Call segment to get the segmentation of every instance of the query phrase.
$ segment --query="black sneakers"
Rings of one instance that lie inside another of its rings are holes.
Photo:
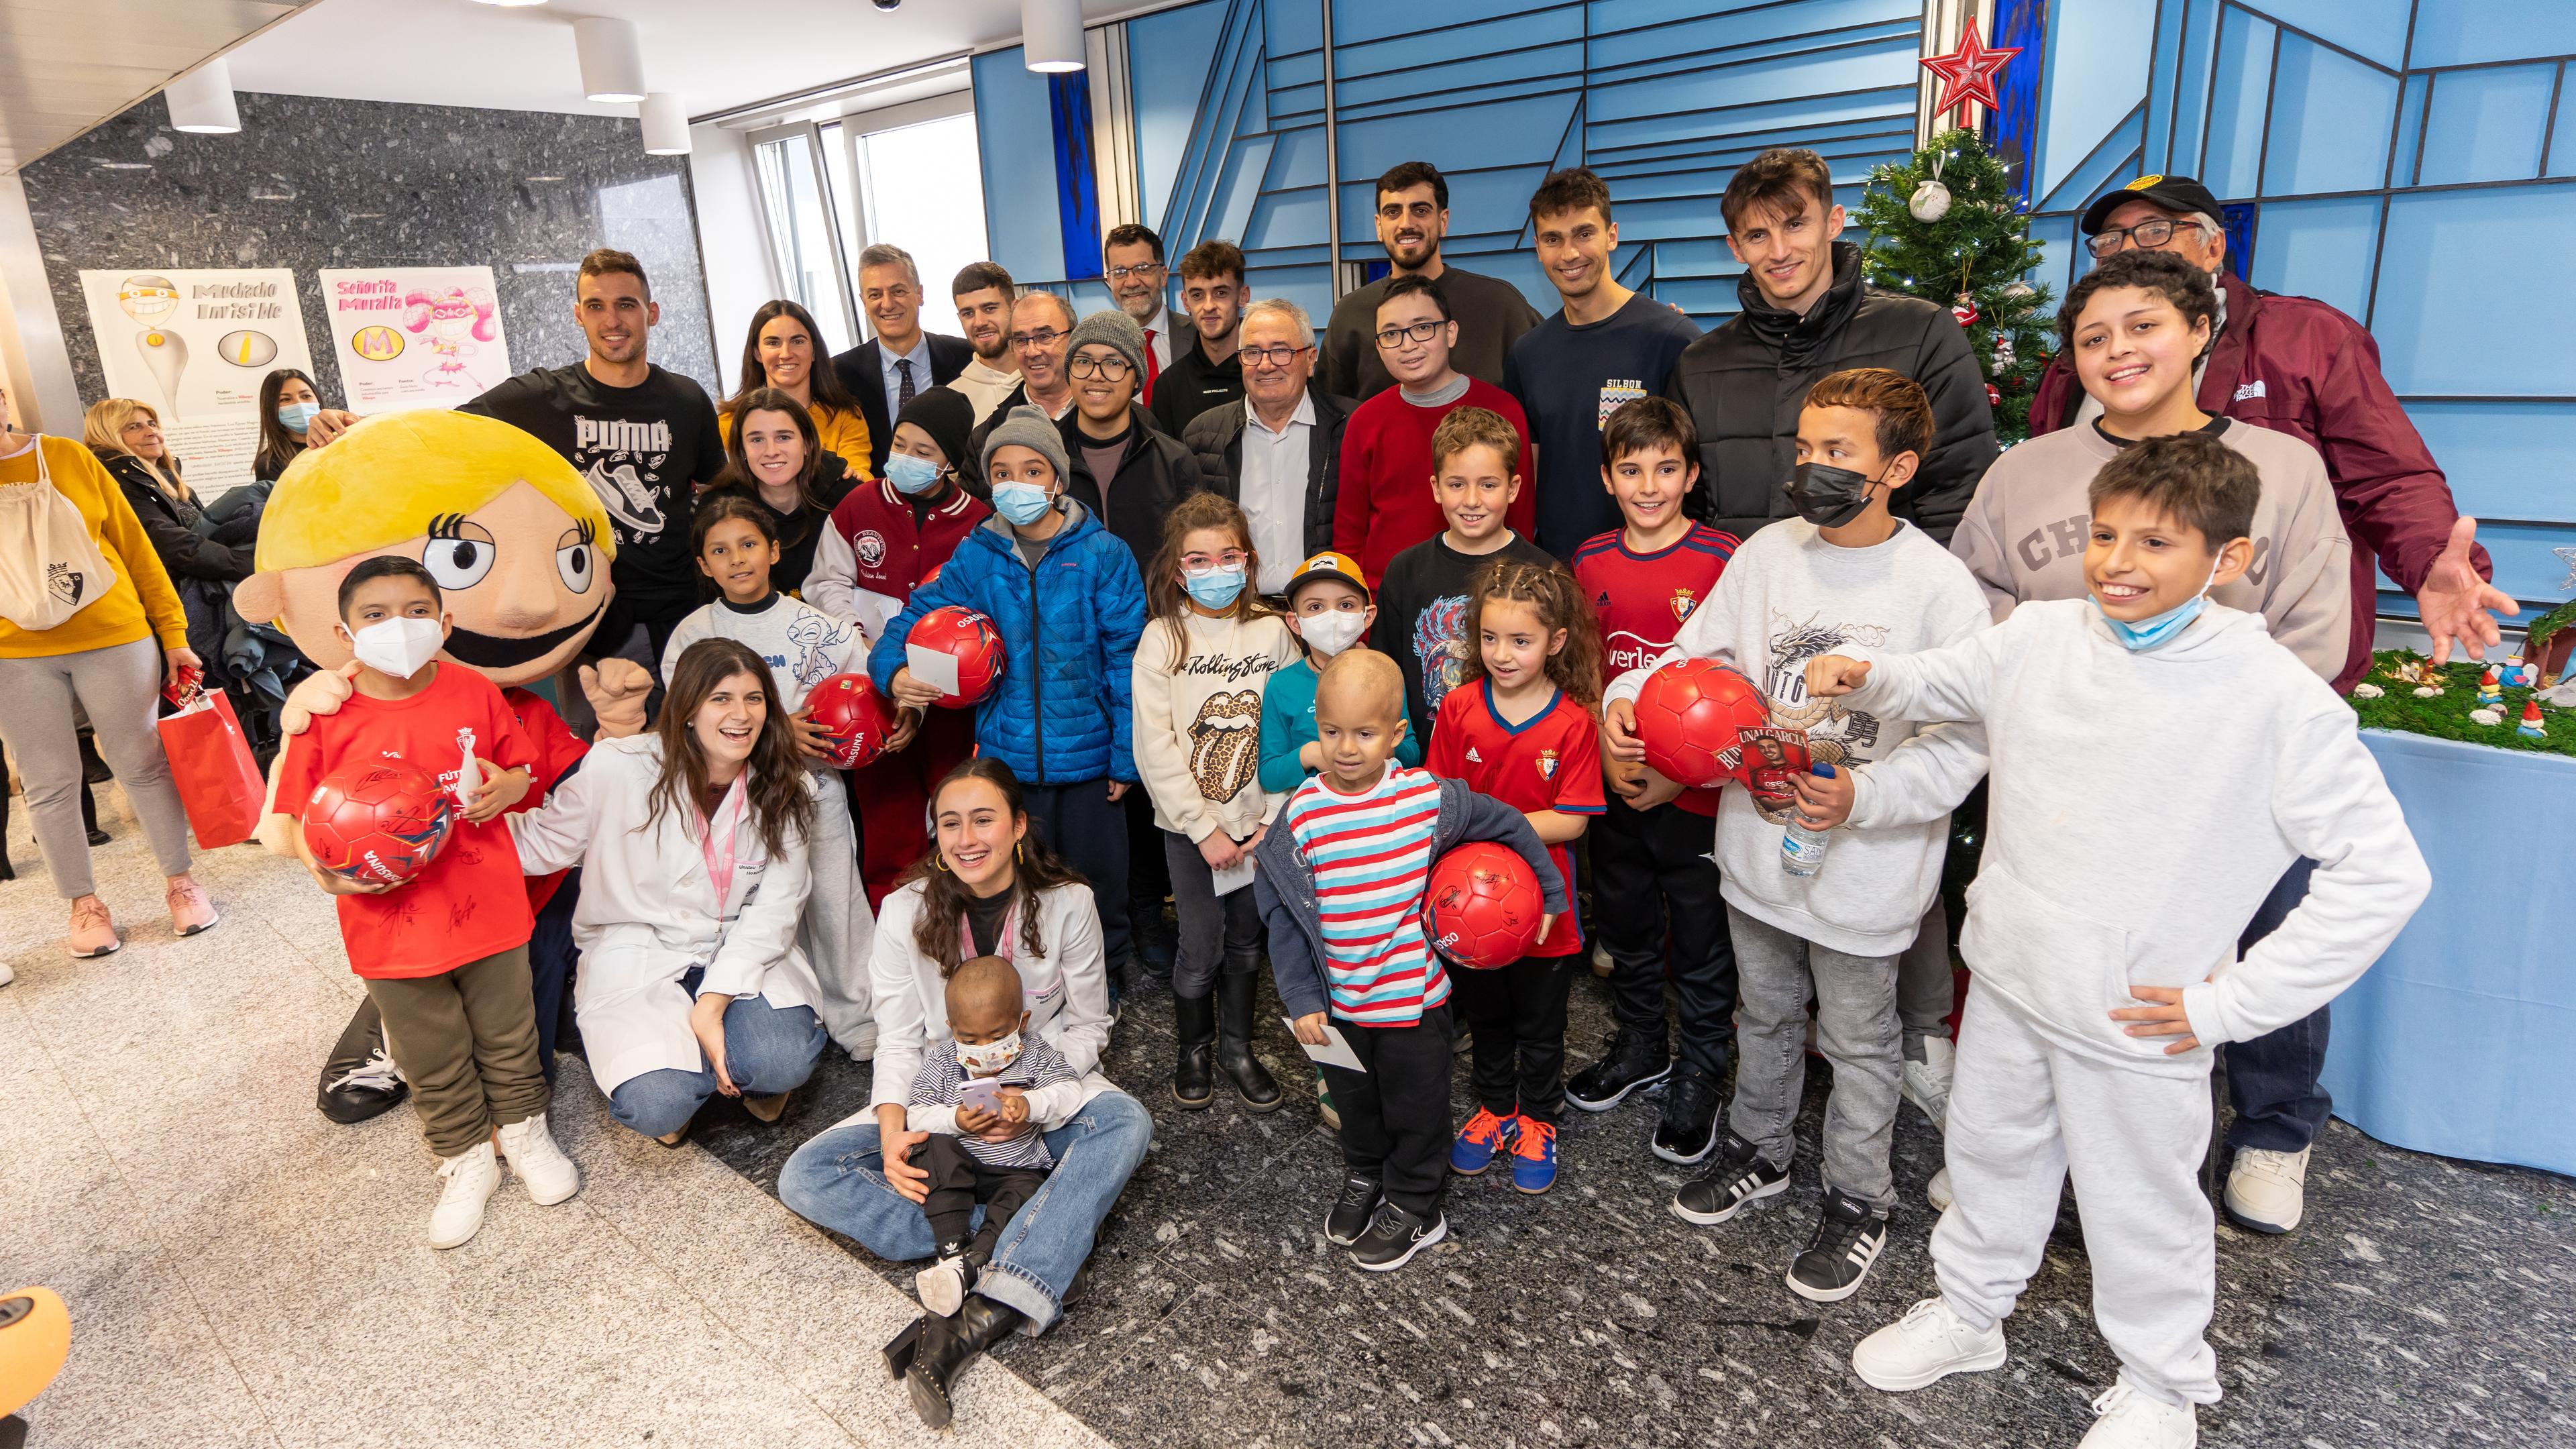
[[[1420,1250],[1444,1239],[1446,1232],[1445,1216],[1436,1211],[1428,1217],[1417,1215],[1390,1200],[1379,1204],[1366,1230],[1351,1247],[1356,1265],[1368,1271],[1385,1272],[1402,1267]]]
[[[1602,1058],[1567,1081],[1565,1092],[1568,1102],[1591,1113],[1609,1111],[1635,1089],[1664,1080],[1671,1068],[1665,1046],[1625,1027],[1614,1033]]]
[[[1328,1240],[1336,1245],[1349,1246],[1357,1242],[1369,1226],[1372,1215],[1383,1198],[1382,1184],[1377,1180],[1354,1174],[1347,1178],[1340,1195],[1328,1214],[1325,1230]]]
[[[1662,1112],[1651,1142],[1651,1151],[1658,1158],[1681,1165],[1694,1165],[1705,1159],[1717,1144],[1720,1091],[1714,1083],[1692,1070],[1676,1069],[1666,1087]]]
[[[1820,1221],[1806,1249],[1796,1257],[1785,1282],[1794,1292],[1814,1302],[1838,1302],[1856,1293],[1887,1240],[1889,1215],[1837,1190],[1828,1189]]]
[[[1685,1185],[1671,1202],[1671,1211],[1684,1221],[1703,1226],[1724,1223],[1749,1203],[1785,1191],[1788,1185],[1788,1173],[1762,1163],[1755,1147],[1730,1131],[1726,1134],[1720,1162],[1707,1174]]]

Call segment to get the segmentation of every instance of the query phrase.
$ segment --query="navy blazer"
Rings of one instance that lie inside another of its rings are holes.
[[[884,389],[885,362],[879,341],[871,339],[832,358],[832,365],[845,387],[856,396],[870,433],[870,471],[881,477],[890,447],[894,420],[888,413]],[[963,339],[934,332],[925,332],[930,352],[932,378],[915,380],[918,388],[946,385],[955,379],[974,356],[972,345]]]

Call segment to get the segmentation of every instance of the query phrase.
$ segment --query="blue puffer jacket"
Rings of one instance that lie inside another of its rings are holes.
[[[894,674],[907,664],[906,639],[915,621],[936,608],[959,605],[988,616],[999,632],[1007,653],[1003,680],[977,710],[977,748],[1006,762],[1024,784],[1062,785],[1102,779],[1138,781],[1131,745],[1132,657],[1145,621],[1145,597],[1134,555],[1076,500],[1061,502],[1068,518],[1033,572],[1023,561],[1008,525],[996,515],[965,537],[932,583],[915,589],[870,653],[869,672],[880,689],[890,689]]]

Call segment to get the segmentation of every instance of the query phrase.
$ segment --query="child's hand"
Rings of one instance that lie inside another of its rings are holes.
[[[1534,940],[1534,944],[1544,944],[1547,940],[1555,921],[1561,917],[1555,914],[1549,914],[1542,917],[1538,932]]]
[[[1024,1090],[1017,1087],[1002,1087],[1003,1103],[1000,1118],[1004,1125],[1015,1128],[1025,1125],[1030,1119]]]
[[[335,714],[354,693],[354,678],[363,666],[354,659],[336,670],[317,672],[296,685],[286,698],[280,713],[280,728],[285,735],[296,735],[307,731],[314,716]]]
[[[935,687],[917,680],[907,667],[898,670],[890,682],[890,691],[898,704],[909,708],[924,709],[933,705],[943,697],[942,692]]]
[[[580,665],[577,672],[584,695],[599,722],[602,737],[623,738],[641,733],[645,725],[645,707],[654,682],[651,672],[631,660],[613,657],[601,659],[596,666]]]
[[[1850,816],[1856,796],[1854,777],[1848,768],[1839,767],[1831,778],[1805,774],[1790,777],[1798,799],[1798,814],[1807,829],[1822,830],[1840,826]]]
[[[467,803],[463,815],[467,822],[477,824],[488,822],[517,804],[526,796],[532,782],[526,768],[502,770],[493,761],[477,759],[485,781]]]
[[[965,1135],[980,1136],[988,1134],[1002,1119],[1000,1114],[961,1101],[953,1111],[954,1120],[960,1133]]]
[[[1640,765],[1632,777],[1611,776],[1611,783],[1632,808],[1640,812],[1653,810],[1678,798],[1684,791],[1684,786],[1648,766]]]
[[[1292,1033],[1300,1043],[1310,1046],[1322,1046],[1327,1044],[1326,1027],[1326,1012],[1316,1012],[1296,1019],[1292,1024]]]
[[[1635,714],[1632,700],[1613,700],[1604,706],[1602,717],[1602,735],[1604,752],[1609,758],[1626,763],[1641,763],[1645,757],[1644,750],[1634,733]]]
[[[1244,847],[1239,846],[1220,827],[1198,843],[1198,848],[1212,872],[1233,869],[1240,862]]]
[[[1107,798],[1112,802],[1121,802],[1134,786],[1134,782],[1110,780],[1107,787]]]
[[[396,888],[401,883],[354,879],[309,863],[308,868],[317,882],[326,893],[333,895],[379,895]]]
[[[2175,1055],[2191,1051],[2200,1045],[2189,1023],[2183,1004],[2183,990],[2170,987],[2133,986],[2128,989],[2130,995],[2151,1005],[2111,1010],[2109,1014],[2115,1021],[2134,1023],[2125,1027],[2125,1035],[2142,1038],[2177,1037],[2182,1039],[2164,1047],[2164,1054]]]
[[[1808,693],[1815,697],[1830,698],[1843,696],[1859,688],[1865,681],[1872,668],[1872,664],[1836,655],[1825,655],[1810,660],[1805,667],[1805,677]]]
[[[834,761],[831,734],[811,719],[810,707],[787,717],[791,732],[800,753],[806,757],[830,762]]]
[[[883,753],[897,753],[908,747],[914,740],[924,719],[923,712],[917,708],[906,707],[898,710],[883,747]]]
[[[724,1015],[734,998],[723,993],[707,992],[696,996],[691,1008],[689,1024],[716,1076],[719,1094],[739,1098],[742,1090],[730,1079],[725,1052]]]

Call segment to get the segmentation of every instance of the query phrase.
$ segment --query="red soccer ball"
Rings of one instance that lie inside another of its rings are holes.
[[[882,755],[894,721],[891,705],[863,673],[836,674],[819,682],[805,699],[809,718],[831,737],[833,762],[844,768],[860,768]]]
[[[1688,787],[1712,786],[1732,774],[1719,761],[1718,756],[1737,747],[1739,730],[1764,726],[1768,717],[1767,701],[1759,688],[1739,673],[1713,660],[1692,658],[1672,662],[1649,676],[1635,702],[1635,729],[1650,765],[1668,778]]]
[[[990,618],[961,606],[947,606],[925,613],[910,629],[907,644],[952,656],[957,660],[958,692],[941,696],[935,703],[944,708],[963,709],[979,703],[992,689],[1003,672],[1006,660],[1002,641]]]
[[[1424,906],[1424,928],[1433,948],[1446,958],[1471,969],[1497,969],[1525,956],[1536,941],[1546,910],[1542,888],[1530,866],[1518,853],[1500,844],[1480,841],[1461,844],[1437,860],[1430,871]]]
[[[303,839],[317,865],[354,880],[390,883],[407,882],[427,870],[448,840],[458,817],[453,798],[430,773],[401,760],[381,759],[349,764],[331,773],[315,789],[302,810]]]

